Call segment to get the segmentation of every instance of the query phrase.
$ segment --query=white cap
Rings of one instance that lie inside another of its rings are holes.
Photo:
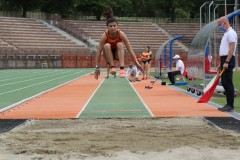
[[[175,59],[179,59],[181,57],[178,55],[176,55],[172,58]]]

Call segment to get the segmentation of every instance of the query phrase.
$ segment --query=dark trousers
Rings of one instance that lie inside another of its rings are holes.
[[[235,57],[233,56],[229,62],[228,66],[228,70],[227,68],[223,73],[221,77],[221,81],[226,94],[226,98],[227,104],[228,105],[232,107],[234,107],[234,93],[233,76],[233,70],[235,66]],[[223,64],[225,63],[227,56],[222,56],[221,58],[220,56],[221,62],[221,68],[223,68]]]
[[[173,72],[168,72],[168,77],[170,81],[174,86],[175,83],[175,76],[177,75],[181,75],[181,72],[179,71],[171,71]]]

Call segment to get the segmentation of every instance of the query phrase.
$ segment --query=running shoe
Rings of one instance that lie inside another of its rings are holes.
[[[125,77],[125,70],[124,69],[120,69],[120,71],[119,75],[121,78]]]
[[[113,66],[110,70],[110,74],[114,75],[115,78],[116,75],[116,68],[114,67]]]

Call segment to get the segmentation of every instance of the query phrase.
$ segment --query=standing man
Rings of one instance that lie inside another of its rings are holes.
[[[230,25],[229,21],[228,21],[227,17],[222,17],[218,20],[218,24],[219,28],[224,34],[221,41],[219,53],[220,59],[220,63],[218,66],[218,71],[224,69],[224,71],[221,77],[222,84],[224,88],[226,94],[226,98],[227,104],[223,107],[218,109],[221,111],[225,111],[227,112],[234,111],[234,94],[233,75],[233,70],[235,66],[235,52],[237,44],[237,35],[236,33]]]

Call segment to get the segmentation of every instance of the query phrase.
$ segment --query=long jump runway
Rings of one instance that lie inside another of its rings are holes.
[[[76,80],[33,98],[17,105],[7,110],[0,113],[0,119],[41,119],[92,118],[138,118],[142,117],[146,118],[153,117],[230,117],[230,115],[219,111],[214,107],[208,104],[202,104],[196,103],[197,99],[174,89],[168,86],[163,86],[156,82],[151,89],[145,89],[145,85],[151,85],[150,80],[151,79],[138,82],[131,83],[130,84],[126,78],[112,78],[106,79],[102,76],[97,80],[94,79],[93,75],[86,75]]]

